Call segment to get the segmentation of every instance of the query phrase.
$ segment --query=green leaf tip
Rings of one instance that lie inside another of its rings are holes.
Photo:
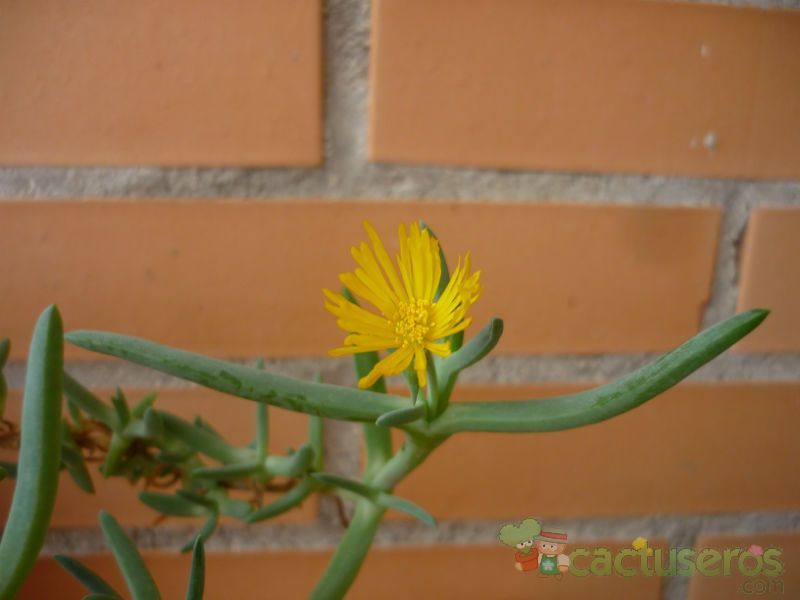
[[[421,402],[416,405],[391,411],[382,415],[376,420],[375,424],[382,427],[390,427],[404,425],[423,418],[425,414],[425,405]]]
[[[369,500],[378,506],[398,510],[414,517],[431,527],[436,527],[436,520],[425,510],[409,500],[395,496],[385,491],[360,482],[329,473],[314,473],[310,476],[327,485],[338,488]]]
[[[186,596],[186,600],[202,600],[204,592],[205,570],[205,555],[203,537],[197,536],[194,542],[192,552],[192,561],[191,568]]]
[[[637,407],[673,386],[729,348],[756,328],[770,313],[764,309],[752,309],[729,318],[705,330],[675,349],[642,368],[609,384],[579,393],[556,397],[532,400],[454,403],[430,426],[429,433],[447,435],[463,431],[512,432],[540,432],[561,430],[587,425],[605,420]]]
[[[62,555],[54,555],[54,560],[73,577],[77,580],[93,595],[100,595],[107,598],[113,598],[116,600],[121,600],[121,596],[102,578],[79,561],[68,556]]]
[[[160,600],[160,593],[141,556],[131,540],[114,517],[105,511],[101,511],[99,516],[100,526],[105,539],[113,554],[122,573],[133,600]]]

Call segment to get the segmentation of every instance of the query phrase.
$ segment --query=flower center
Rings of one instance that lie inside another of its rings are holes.
[[[401,302],[393,320],[396,337],[396,341],[404,348],[422,345],[428,332],[434,324],[428,322],[430,314],[431,302],[419,299],[414,299],[407,302]]]

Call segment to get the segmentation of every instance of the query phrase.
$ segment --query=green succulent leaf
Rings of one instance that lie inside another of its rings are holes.
[[[665,391],[720,354],[753,330],[765,319],[769,311],[755,309],[734,316],[705,330],[676,349],[637,371],[612,383],[583,392],[556,397],[532,400],[452,403],[431,426],[429,433],[446,435],[463,431],[511,432],[540,432],[562,430],[599,422],[633,409]]]
[[[119,600],[119,596],[115,596],[107,594],[97,593],[92,593],[84,596],[82,600]]]
[[[188,542],[181,548],[181,552],[184,553],[188,552],[193,549],[196,539],[200,539],[204,542],[212,535],[218,525],[219,513],[215,511],[210,513],[209,514],[207,520],[197,533],[197,536]]]
[[[237,463],[215,467],[203,467],[195,469],[191,472],[191,478],[200,478],[216,480],[232,480],[256,476],[264,473],[264,464],[260,461],[249,461],[245,462]]]
[[[130,439],[115,432],[111,437],[107,453],[101,468],[104,478],[108,478],[118,474],[125,454],[130,445]]]
[[[144,412],[143,420],[145,427],[146,436],[152,439],[156,439],[162,437],[164,432],[164,424],[158,412],[148,407]]]
[[[322,483],[310,478],[305,478],[299,483],[279,498],[271,503],[254,511],[246,518],[246,522],[253,523],[269,519],[284,513],[293,508],[300,505],[303,501],[315,492],[323,487]]]
[[[166,430],[192,448],[201,453],[221,462],[228,463],[233,463],[250,458],[250,452],[233,446],[226,441],[217,434],[203,427],[199,427],[169,413],[159,412]]]
[[[143,397],[131,410],[131,416],[134,418],[143,418],[148,410],[152,408],[157,398],[157,394],[155,392],[151,392]]]
[[[503,331],[503,320],[498,318],[492,318],[490,322],[485,326],[463,346],[458,350],[442,361],[442,380],[452,377],[461,371],[478,362],[492,351],[501,338]]]
[[[0,545],[0,599],[9,600],[14,597],[31,569],[44,542],[56,498],[61,460],[61,422],[63,351],[63,333],[61,317],[55,306],[49,306],[40,316],[35,326],[30,347],[23,400],[18,472],[11,506]]]
[[[126,439],[131,440],[139,438],[142,439],[157,439],[162,437],[165,429],[160,413],[153,409],[148,407],[143,411],[143,415],[138,418],[132,413],[133,419],[126,425],[122,431],[122,436]]]
[[[178,495],[158,493],[154,492],[143,491],[138,494],[139,500],[144,504],[162,514],[167,516],[184,517],[196,517],[205,515],[207,510],[204,506]]]
[[[242,365],[214,359],[197,354],[176,349],[133,337],[110,333],[91,331],[75,331],[67,334],[66,339],[79,347],[114,356],[167,373],[221,392],[291,410],[330,418],[373,423],[382,414],[407,405],[407,400],[396,396],[326,384],[300,381]]]
[[[119,426],[119,421],[115,410],[110,406],[106,404],[71,376],[67,372],[63,372],[63,388],[64,394],[69,400],[92,418],[103,423],[112,429],[117,429]]]
[[[217,509],[217,504],[215,500],[206,496],[187,490],[177,490],[176,494],[189,501],[204,507],[209,510],[216,511]]]
[[[76,579],[90,592],[119,600],[122,598],[107,582],[82,563],[75,559],[64,555],[54,555],[54,560],[71,575]]]
[[[221,491],[215,494],[215,499],[218,505],[220,514],[235,518],[242,521],[246,521],[252,511],[252,507],[249,502],[240,499],[230,498],[225,492]]]
[[[116,413],[120,429],[121,428],[127,425],[131,418],[130,410],[126,399],[121,389],[117,387],[116,391],[112,397],[112,405]]]
[[[266,460],[266,469],[270,474],[279,475],[291,478],[300,476],[306,472],[313,465],[315,458],[315,453],[310,444],[304,444],[295,452],[287,456],[268,456]]]
[[[309,418],[309,443],[314,454],[314,458],[312,466],[313,470],[320,470],[323,468],[324,448],[324,423],[322,418],[311,415]]]
[[[73,444],[63,443],[61,449],[61,460],[76,485],[84,491],[90,494],[94,494],[95,490],[92,479],[82,454]]]
[[[160,600],[160,593],[140,554],[128,536],[113,516],[103,511],[100,515],[100,526],[107,543],[111,550],[122,573],[133,600]]]
[[[421,403],[416,404],[416,405],[391,411],[380,416],[376,421],[376,425],[386,428],[390,427],[394,427],[407,424],[419,420],[425,416],[425,405]]]
[[[192,553],[192,563],[187,592],[186,596],[186,600],[202,600],[204,592],[205,570],[205,556],[203,538],[197,537],[194,542]]]
[[[416,504],[406,499],[382,492],[377,500],[377,504],[382,507],[397,510],[414,517],[426,525],[432,528],[436,528],[437,524],[435,519],[432,515]]]
[[[415,517],[430,527],[436,527],[436,520],[422,508],[410,501],[393,495],[360,482],[329,473],[313,473],[312,477],[326,484],[367,499],[381,507],[395,509]]]

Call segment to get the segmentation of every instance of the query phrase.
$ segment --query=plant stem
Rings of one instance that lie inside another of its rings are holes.
[[[353,583],[359,572],[386,510],[376,505],[368,499],[361,498],[357,501],[354,515],[329,564],[310,597],[313,600],[336,600],[342,598]],[[389,492],[406,476],[424,461],[430,453],[444,441],[446,437],[429,438],[407,435],[402,448],[377,471],[370,485]]]
[[[386,510],[377,506],[367,499],[358,499],[356,506],[355,513],[330,562],[310,597],[311,600],[331,600],[343,598],[355,579],[370,548],[376,532]]]

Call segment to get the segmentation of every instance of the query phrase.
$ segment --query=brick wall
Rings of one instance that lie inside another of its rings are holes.
[[[785,548],[787,595],[800,588],[800,442],[795,432],[800,407],[800,2],[760,0],[713,4],[604,0],[329,0],[257,0],[114,3],[0,0],[0,281],[0,334],[13,337],[11,418],[18,407],[29,333],[38,310],[54,300],[61,306],[67,329],[87,327],[124,332],[223,357],[252,361],[262,354],[275,372],[353,384],[349,362],[323,357],[340,336],[321,304],[320,287],[334,285],[366,216],[387,234],[397,221],[423,218],[435,228],[452,256],[470,249],[487,289],[476,307],[477,323],[494,314],[506,319],[506,335],[492,358],[465,372],[458,400],[522,398],[586,387],[620,376],[734,311],[762,305],[774,312],[756,333],[665,396],[618,419],[577,431],[528,436],[466,435],[452,440],[398,489],[442,521],[436,532],[397,517],[386,523],[352,597],[519,597],[539,588],[544,597],[730,598],[740,583],[730,578],[587,578],[545,588],[510,569],[511,557],[495,540],[500,523],[533,515],[568,530],[574,540],[624,546],[640,534],[659,544],[701,547],[758,543]],[[209,544],[209,597],[231,594],[231,576],[245,598],[255,586],[279,597],[303,597],[341,532],[335,508],[323,498],[271,524],[247,527],[227,522]],[[85,554],[113,579],[113,568],[94,525],[98,509],[112,509],[147,552],[168,597],[178,597],[187,561],[173,554],[191,529],[176,521],[152,528],[153,516],[125,485],[101,483],[94,499],[64,481],[46,551]],[[134,396],[157,387],[162,407],[190,416],[198,412],[239,441],[247,441],[254,406],[68,347],[68,369],[97,390],[121,384]],[[332,470],[355,475],[361,458],[357,427],[336,424],[326,440]],[[276,451],[302,439],[305,418],[275,410]],[[37,582],[63,581],[64,598],[79,597],[52,561],[43,559],[25,597],[42,598]],[[10,502],[10,484],[1,484],[0,507]]]

